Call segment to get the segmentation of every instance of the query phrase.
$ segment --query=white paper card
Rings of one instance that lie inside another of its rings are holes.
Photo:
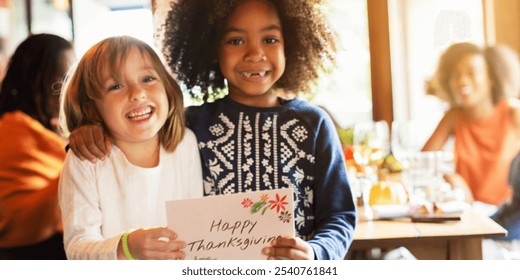
[[[187,243],[185,250],[187,260],[200,259],[218,259],[223,260],[246,259],[266,259],[266,256],[261,254],[261,249],[269,245],[270,241],[280,236],[294,236],[293,194],[290,188],[206,197],[195,199],[178,200],[166,202],[166,206],[168,227],[177,233],[179,239]]]

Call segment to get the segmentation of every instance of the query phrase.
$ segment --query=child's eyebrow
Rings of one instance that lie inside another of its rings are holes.
[[[155,69],[156,68],[150,65],[146,65],[144,66],[139,68],[140,71],[158,71]]]
[[[224,30],[224,34],[235,32],[238,33],[247,33],[247,30],[239,28],[233,27],[229,27]],[[281,31],[281,27],[278,25],[274,24],[265,27],[260,30],[261,32],[265,32],[274,30]]]

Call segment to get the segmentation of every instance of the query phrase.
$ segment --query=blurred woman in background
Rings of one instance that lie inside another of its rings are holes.
[[[520,149],[520,107],[517,99],[520,89],[520,66],[516,53],[504,46],[480,47],[470,43],[457,43],[449,47],[441,57],[434,78],[428,82],[428,92],[449,102],[450,107],[423,148],[424,151],[432,151],[441,150],[450,136],[454,136],[455,144],[454,152],[456,174],[447,180],[453,182],[458,181],[467,184],[475,201],[493,205],[499,205],[511,196],[511,189],[508,183],[508,171],[513,159]],[[455,180],[460,177],[464,180]]]
[[[61,220],[57,199],[58,178],[65,158],[65,140],[56,134],[57,120],[59,113],[59,94],[63,78],[75,59],[71,43],[58,36],[47,34],[31,35],[18,46],[11,58],[0,91],[0,156],[0,259],[65,259],[63,244]]]

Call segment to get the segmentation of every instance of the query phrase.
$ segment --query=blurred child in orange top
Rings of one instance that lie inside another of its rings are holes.
[[[30,36],[18,46],[10,60],[0,91],[0,156],[0,258],[15,259],[65,259],[65,254],[63,246],[62,228],[57,196],[58,180],[65,156],[65,140],[56,134],[57,122],[59,111],[59,93],[62,81],[75,58],[72,46],[68,41],[58,36],[49,34],[39,34]]]
[[[520,148],[520,106],[517,100],[508,97],[517,97],[519,91],[520,67],[518,58],[512,50],[505,46],[480,47],[470,43],[458,43],[449,47],[441,56],[437,70],[433,79],[428,82],[428,92],[443,98],[450,103],[451,107],[446,113],[423,148],[424,151],[441,150],[449,137],[454,136],[455,144],[454,151],[456,176],[461,176],[471,191],[474,200],[494,205],[498,205],[511,196],[511,189],[507,182],[509,166]]]

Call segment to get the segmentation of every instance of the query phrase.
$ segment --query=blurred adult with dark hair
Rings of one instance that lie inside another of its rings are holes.
[[[59,94],[63,80],[75,57],[71,43],[59,36],[48,34],[38,34],[29,37],[19,45],[9,60],[6,73],[0,91],[0,259],[65,259],[63,243],[61,220],[57,199],[58,178],[65,158],[65,140],[56,133],[59,110]]]

